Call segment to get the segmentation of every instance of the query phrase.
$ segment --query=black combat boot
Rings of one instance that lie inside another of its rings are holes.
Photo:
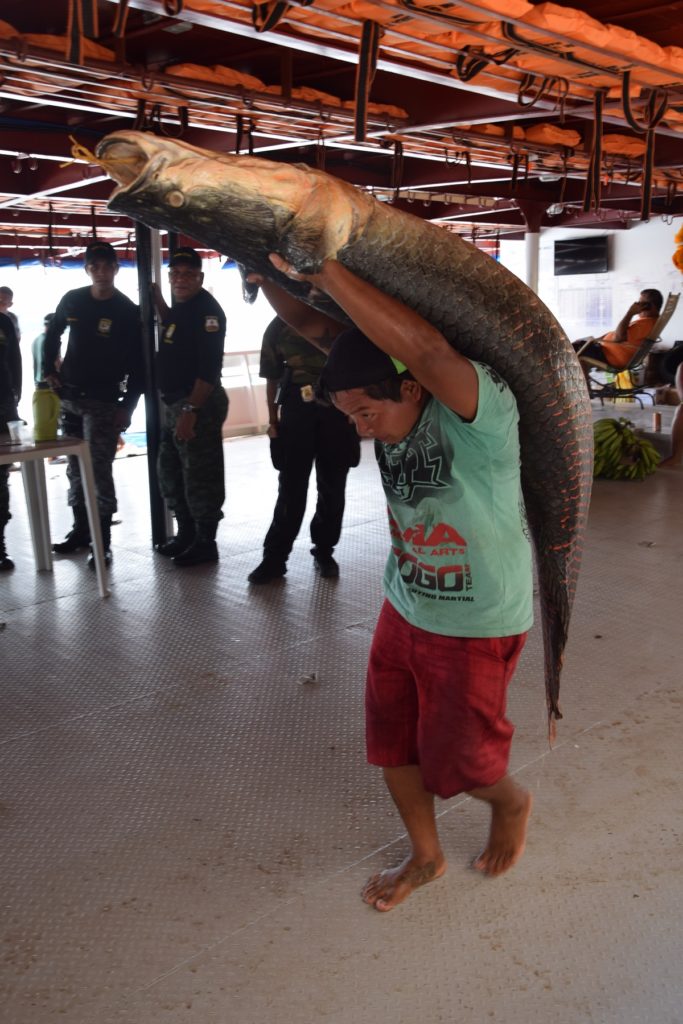
[[[329,551],[322,551],[315,547],[310,550],[314,560],[314,566],[322,578],[331,579],[339,577],[339,568],[338,564]]]
[[[66,536],[63,542],[53,544],[52,548],[54,553],[61,554],[71,554],[83,548],[87,548],[90,542],[90,534],[86,509],[84,505],[73,506],[74,523],[72,528]]]
[[[13,570],[15,566],[13,560],[8,556],[6,552],[4,535],[5,525],[3,524],[0,528],[0,572]]]
[[[257,585],[265,584],[277,579],[284,577],[287,571],[286,560],[270,556],[266,554],[260,564],[248,575],[247,579],[249,583]]]
[[[174,557],[182,553],[191,546],[195,538],[195,527],[192,519],[183,519],[177,516],[177,535],[163,543],[156,545],[157,552],[167,557]]]
[[[105,565],[108,566],[112,563],[111,542],[111,530],[112,514],[104,516],[100,516],[100,524],[104,554]],[[88,560],[88,567],[94,571],[96,568],[94,554],[92,550]]]
[[[188,567],[206,563],[216,563],[219,557],[215,537],[218,523],[197,523],[196,528],[196,534],[195,538],[188,548],[173,558],[174,564],[179,567]]]

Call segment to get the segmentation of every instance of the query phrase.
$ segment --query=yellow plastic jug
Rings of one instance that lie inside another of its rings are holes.
[[[51,390],[47,384],[37,384],[33,397],[34,437],[35,442],[55,440],[57,436],[57,431],[60,408],[60,401],[55,392]]]

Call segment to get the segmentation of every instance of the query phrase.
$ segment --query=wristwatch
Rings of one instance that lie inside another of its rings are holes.
[[[188,402],[186,402],[181,405],[181,412],[186,413],[190,412],[195,414],[199,412],[199,407],[196,406]]]

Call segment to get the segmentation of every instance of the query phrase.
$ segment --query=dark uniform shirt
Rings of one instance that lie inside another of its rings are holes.
[[[202,288],[193,298],[173,305],[164,320],[157,358],[157,372],[159,388],[165,401],[171,403],[189,394],[197,378],[217,386],[221,378],[226,327],[226,317],[221,307],[211,294]]]
[[[14,327],[18,343],[21,341],[21,332],[17,315],[9,310],[4,313],[11,321]]]
[[[20,350],[18,338],[11,318],[6,314],[0,312],[0,400],[4,404],[8,402],[12,404],[19,401],[21,396],[22,378],[22,367]]]
[[[109,299],[94,299],[89,285],[66,293],[59,303],[53,319],[46,332],[44,342],[44,375],[54,374],[55,362],[60,350],[62,334],[68,325],[69,331],[67,350],[59,373],[64,387],[64,397],[75,398],[79,397],[115,402],[121,397],[121,386],[127,376],[127,390],[122,404],[133,409],[144,388],[141,331],[138,307],[117,289]]]
[[[281,380],[287,368],[289,368],[289,383],[301,386],[316,383],[327,358],[326,354],[299,336],[277,316],[268,326],[263,336],[260,360],[260,376],[271,381]]]

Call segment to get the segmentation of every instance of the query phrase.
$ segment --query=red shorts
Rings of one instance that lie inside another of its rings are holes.
[[[505,717],[507,689],[528,634],[497,638],[460,638],[431,633],[411,625],[385,600],[376,628],[369,658],[366,691],[366,739],[368,762],[385,768],[420,764],[425,789],[444,798],[494,784],[506,774],[514,727]]]

